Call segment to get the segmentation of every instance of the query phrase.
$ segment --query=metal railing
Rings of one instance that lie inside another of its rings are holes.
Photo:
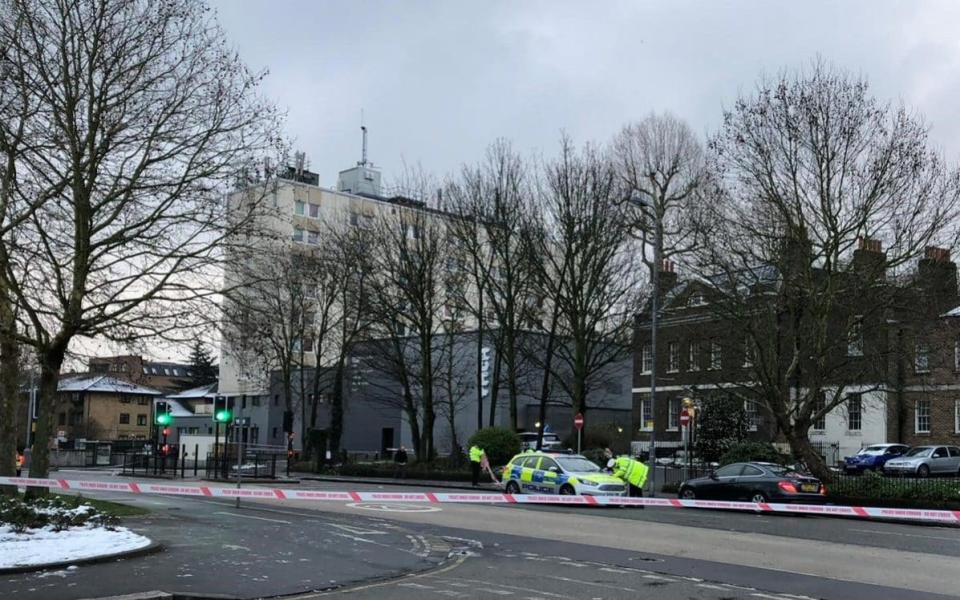
[[[258,478],[275,479],[277,475],[277,469],[278,463],[284,467],[284,457],[274,452],[248,452],[244,454],[243,459],[238,467],[236,454],[228,449],[224,452],[216,454],[210,453],[206,458],[204,471],[206,479],[236,480],[239,471],[241,479]]]

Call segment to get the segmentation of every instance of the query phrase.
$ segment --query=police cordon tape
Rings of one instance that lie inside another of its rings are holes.
[[[332,491],[254,487],[238,488],[234,487],[194,486],[144,482],[119,482],[11,477],[0,477],[0,485],[26,486],[75,491],[173,495],[219,498],[242,498],[280,500],[398,503],[545,504],[608,506],[642,506],[672,508],[691,508],[852,517],[871,519],[893,519],[960,524],[960,511],[826,505],[739,502],[664,498],[636,498],[605,496],[584,496],[481,493]]]

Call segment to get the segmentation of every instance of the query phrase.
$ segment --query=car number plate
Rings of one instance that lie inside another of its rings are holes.
[[[809,483],[805,483],[800,486],[802,492],[817,492],[819,487],[817,484]]]

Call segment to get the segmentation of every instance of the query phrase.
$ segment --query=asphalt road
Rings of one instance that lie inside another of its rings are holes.
[[[672,509],[647,510],[581,507],[449,505],[445,506],[247,501],[239,513],[224,501],[161,497],[136,497],[133,502],[155,502],[152,527],[168,519],[169,553],[110,564],[83,567],[67,574],[21,576],[0,581],[0,597],[83,598],[123,593],[134,588],[210,592],[250,598],[339,586],[326,596],[368,598],[605,598],[719,598],[924,599],[959,597],[953,575],[960,555],[960,529],[847,520]],[[343,483],[308,482],[302,487],[345,490]],[[109,473],[61,473],[68,478],[110,478]],[[351,490],[379,489],[375,486],[352,485]],[[68,590],[55,596],[39,592]],[[212,569],[219,577],[201,577]],[[132,497],[107,493],[117,500]]]

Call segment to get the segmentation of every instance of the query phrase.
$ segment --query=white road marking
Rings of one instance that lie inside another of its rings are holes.
[[[335,527],[356,535],[385,535],[387,532],[366,529],[345,525],[327,522],[326,525],[333,527]]]
[[[850,528],[851,531],[883,535],[901,536],[937,540],[951,541],[960,543],[960,537],[955,537],[951,538],[949,537],[929,536],[925,535],[904,533],[893,531],[883,531],[867,529],[860,529]]]
[[[490,588],[481,588],[479,587],[475,590],[502,596],[507,596],[514,595],[514,592],[505,590],[501,590]]]
[[[398,587],[406,587],[420,589],[434,589],[434,587],[417,583],[409,582],[403,583],[397,583]]]
[[[540,577],[550,579],[571,583],[617,590],[637,593],[639,591],[632,588],[599,583],[558,576],[547,575],[541,574]]]
[[[242,518],[246,518],[259,520],[290,525],[292,523],[289,521],[253,516],[253,515],[238,513],[222,511],[218,511],[213,514],[228,515]]]
[[[603,567],[599,569],[601,571],[615,573],[632,573],[633,571],[628,570],[624,569],[608,567]]]
[[[664,581],[671,582],[677,582],[677,580],[675,579],[661,576],[652,574],[649,574],[641,576],[646,579],[651,579]]]
[[[699,587],[707,589],[725,591],[728,589],[726,588],[721,586],[709,584],[705,584],[701,583],[703,584],[698,584],[697,587]]]
[[[500,587],[523,592],[538,594],[555,598],[562,598],[573,599],[574,597],[561,594],[553,593],[540,590],[505,584],[496,584]],[[453,580],[439,577],[435,574],[425,574],[424,577],[438,580],[450,584],[455,581],[473,583],[471,584],[488,585],[491,582],[481,580],[458,578],[458,580]]]

